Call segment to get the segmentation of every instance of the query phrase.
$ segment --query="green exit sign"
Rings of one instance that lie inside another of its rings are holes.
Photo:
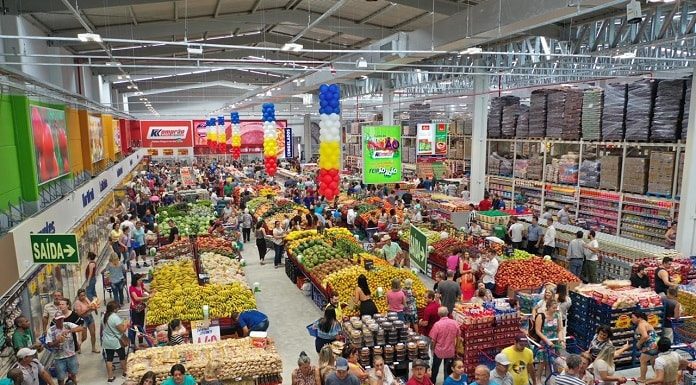
[[[77,238],[75,234],[31,234],[30,237],[32,254],[34,263],[41,264],[78,264],[79,262]]]

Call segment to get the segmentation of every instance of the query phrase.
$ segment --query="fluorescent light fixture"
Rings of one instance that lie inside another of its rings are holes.
[[[472,55],[481,54],[483,51],[483,49],[479,47],[470,47],[465,50],[460,52],[460,54],[465,55]]]
[[[302,44],[294,43],[286,43],[281,47],[281,51],[285,51],[298,52],[302,50],[304,48]]]
[[[451,85],[452,83],[452,81],[441,81],[440,84],[443,85]]]
[[[612,56],[613,59],[632,59],[636,57],[636,53],[634,52],[625,52],[618,55]]]
[[[123,76],[122,75],[118,75],[117,78],[118,80],[122,80],[123,78]]]
[[[126,74],[125,77],[125,79],[131,79],[131,76]]]
[[[271,97],[272,95],[272,91],[270,89],[266,92],[265,96]]]
[[[362,69],[363,68],[367,68],[368,66],[368,64],[364,57],[360,57],[356,62],[356,68]]]
[[[78,39],[82,42],[102,42],[102,38],[99,34],[91,33],[81,33],[77,35]]]
[[[361,79],[366,80],[368,79],[368,76],[367,75],[363,75],[362,74]]]
[[[188,46],[187,48],[187,52],[190,54],[195,55],[199,55],[203,54],[203,47],[199,45],[195,45],[197,46]]]
[[[104,63],[106,64],[104,65],[109,66],[121,66],[121,63],[117,61],[108,61]]]

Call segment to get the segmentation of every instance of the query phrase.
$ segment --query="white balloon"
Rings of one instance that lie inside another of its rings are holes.
[[[333,113],[329,115],[331,120],[336,121],[340,119],[339,115],[335,113]]]
[[[320,141],[323,142],[327,141],[327,138],[325,134],[320,134]]]

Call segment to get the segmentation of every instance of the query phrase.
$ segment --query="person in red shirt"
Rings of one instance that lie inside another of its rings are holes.
[[[490,197],[487,193],[487,195],[485,195],[483,200],[480,201],[478,207],[479,211],[487,211],[492,209],[492,200],[491,202]]]
[[[419,330],[422,335],[428,337],[433,326],[440,318],[438,314],[438,308],[440,307],[440,303],[435,299],[435,291],[427,291],[426,295],[428,302],[425,308],[424,307],[423,318],[419,322]]]
[[[419,359],[415,359],[412,365],[412,375],[406,384],[407,385],[433,385],[432,381],[428,375],[428,364],[425,360]]]

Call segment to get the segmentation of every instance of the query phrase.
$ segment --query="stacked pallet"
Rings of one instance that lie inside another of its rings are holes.
[[[688,127],[689,111],[691,99],[691,95],[692,79],[688,78],[685,82],[685,92],[683,108],[683,114],[681,124],[681,138],[684,139],[687,137]]]
[[[650,140],[667,141],[676,141],[679,137],[679,128],[681,124],[680,115],[682,111],[684,88],[684,80],[680,79],[674,80],[662,80],[658,83],[651,129],[650,136]]]
[[[561,136],[563,140],[579,140],[581,136],[582,132],[581,124],[582,120],[583,94],[582,90],[574,88],[565,89],[566,97],[564,108],[563,125]]]
[[[600,162],[596,160],[583,160],[580,166],[579,173],[579,184],[584,187],[599,188],[600,182]]]
[[[603,140],[623,140],[625,127],[625,118],[627,94],[627,86],[624,84],[609,84],[605,90],[604,99],[601,131]]]
[[[521,138],[525,139],[529,137],[529,106],[523,105],[519,105],[519,115],[517,119],[517,124],[515,134],[515,138]]]
[[[601,140],[601,132],[602,112],[604,92],[601,88],[589,88],[583,92],[582,119],[582,137],[586,140]]]
[[[547,138],[556,139],[561,139],[564,125],[564,118],[566,98],[566,91],[559,89],[554,89],[549,92],[547,99],[547,113],[546,136]]]
[[[515,137],[515,131],[520,111],[520,106],[519,97],[515,97],[513,96],[506,100],[503,106],[502,118],[501,125],[501,136],[504,138],[511,138]]]
[[[544,89],[532,91],[530,99],[529,124],[529,138],[541,138],[546,136],[547,114],[547,97],[550,90]]]
[[[657,81],[649,79],[645,79],[628,84],[628,92],[627,94],[625,136],[627,140],[644,142],[650,140],[651,119],[655,97],[655,93]]]

